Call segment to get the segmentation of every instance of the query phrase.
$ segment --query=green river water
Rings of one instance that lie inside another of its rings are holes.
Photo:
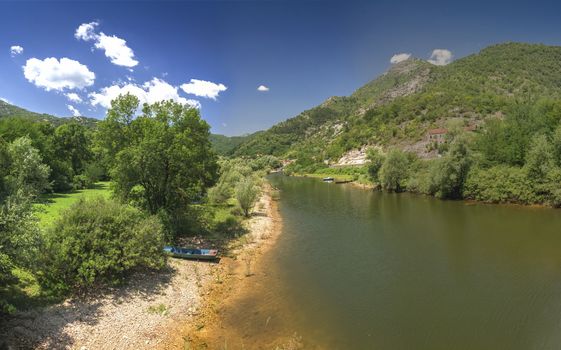
[[[245,305],[245,310],[259,310],[246,319],[248,327],[244,331],[250,344],[253,331],[265,336],[270,332],[300,334],[307,348],[338,349],[561,349],[561,210],[467,203],[459,201],[444,201],[422,196],[373,192],[347,185],[326,184],[316,179],[287,177],[275,175],[268,180],[281,191],[279,206],[283,222],[283,231],[277,244],[266,259],[268,269],[267,278]]]

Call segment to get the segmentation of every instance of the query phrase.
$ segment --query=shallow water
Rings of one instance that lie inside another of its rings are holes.
[[[278,243],[264,262],[268,269],[268,277],[255,287],[255,295],[246,300],[245,310],[259,310],[250,317],[242,314],[246,344],[251,344],[252,338],[296,332],[302,336],[307,348],[336,349],[561,349],[561,210],[478,204],[442,200],[406,194],[387,194],[367,191],[347,185],[326,184],[316,179],[270,176],[270,182],[281,190],[280,211],[283,221],[283,231]]]

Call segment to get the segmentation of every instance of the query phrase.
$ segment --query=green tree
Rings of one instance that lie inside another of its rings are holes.
[[[164,230],[159,220],[133,207],[101,198],[81,199],[65,212],[45,234],[45,250],[41,257],[40,280],[46,289],[56,293],[64,294],[71,291],[87,290],[104,285],[111,285],[122,282],[126,275],[136,268],[161,268],[164,264],[164,257],[162,253],[164,242]]]
[[[246,177],[240,181],[236,187],[236,198],[245,216],[249,217],[250,213],[258,199],[260,193],[260,189],[256,181],[251,177]]]
[[[406,153],[398,149],[393,149],[388,154],[379,171],[379,178],[383,188],[389,191],[399,192],[405,189],[405,181],[408,176],[409,164],[409,160]]]
[[[7,287],[17,282],[17,278],[11,272],[18,267],[32,268],[39,243],[39,231],[33,211],[32,198],[47,186],[48,172],[48,167],[42,163],[37,150],[31,146],[31,142],[27,137],[15,139],[10,145],[0,138],[0,286]],[[13,307],[8,302],[6,296],[2,295],[4,288],[0,288],[0,313],[12,311]]]
[[[109,110],[108,115],[114,116],[100,126],[100,140],[106,140],[101,144],[110,145],[105,150],[106,154],[117,152],[111,163],[112,167],[110,172],[116,195],[127,202],[134,199],[152,214],[163,210],[169,215],[182,214],[188,205],[203,198],[207,188],[216,182],[218,168],[216,155],[212,152],[209,137],[209,125],[201,118],[197,109],[171,101],[161,102],[150,105],[144,105],[143,114],[132,120],[128,113],[134,110],[134,99],[129,96],[122,96],[112,103],[117,111]],[[114,142],[110,142],[113,137],[119,138]],[[142,200],[138,201],[138,194],[142,195]],[[121,130],[120,134],[114,131]]]
[[[42,162],[42,158],[38,150],[33,147],[30,139],[26,137],[22,137],[17,139],[7,146],[7,155],[9,159],[9,170],[5,180],[13,193],[21,191],[34,197],[49,187],[49,175],[50,171],[49,167]]]
[[[448,198],[457,199],[462,198],[463,187],[468,174],[471,163],[467,140],[463,137],[458,136],[451,144],[450,148],[446,155],[442,158],[437,160],[432,163],[429,174],[430,180],[429,191],[438,197],[443,198]]]
[[[370,162],[368,166],[368,171],[369,175],[373,182],[379,182],[379,172],[383,164],[385,159],[383,154],[377,149],[370,149],[367,154],[367,158]]]
[[[548,174],[553,168],[555,164],[554,153],[554,149],[545,135],[537,135],[532,142],[526,156],[525,168],[530,179],[531,180],[537,183],[543,183],[546,179]]]
[[[91,161],[92,157],[91,143],[91,139],[85,127],[77,123],[73,122],[73,123],[64,124],[56,128],[54,134],[54,140],[55,150],[60,158],[69,161],[74,175],[79,175],[84,173],[87,163]]]
[[[106,118],[98,124],[98,131],[95,135],[94,140],[94,152],[98,154],[101,159],[100,163],[105,169],[110,170],[114,165],[117,154],[129,144],[131,135],[130,126],[133,121],[139,107],[139,99],[135,96],[127,93],[111,101],[111,108],[107,111]]]
[[[554,152],[555,162],[557,166],[561,167],[561,123],[555,130],[553,134],[552,141],[553,150]]]

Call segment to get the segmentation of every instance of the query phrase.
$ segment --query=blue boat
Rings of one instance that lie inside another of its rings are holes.
[[[199,260],[214,260],[218,258],[218,250],[214,249],[206,249],[186,248],[170,246],[164,246],[164,252],[168,255],[179,258]]]

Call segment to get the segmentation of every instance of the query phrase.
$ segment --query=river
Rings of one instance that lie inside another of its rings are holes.
[[[268,272],[266,282],[259,284],[245,305],[237,323],[246,338],[246,344],[252,343],[252,337],[267,336],[267,326],[271,335],[296,332],[301,336],[306,348],[337,349],[561,349],[561,210],[512,206],[476,204],[459,201],[444,201],[422,196],[373,192],[347,185],[326,184],[316,179],[288,177],[273,175],[269,179],[281,192],[279,206],[283,222],[283,231],[276,246],[265,259]]]

